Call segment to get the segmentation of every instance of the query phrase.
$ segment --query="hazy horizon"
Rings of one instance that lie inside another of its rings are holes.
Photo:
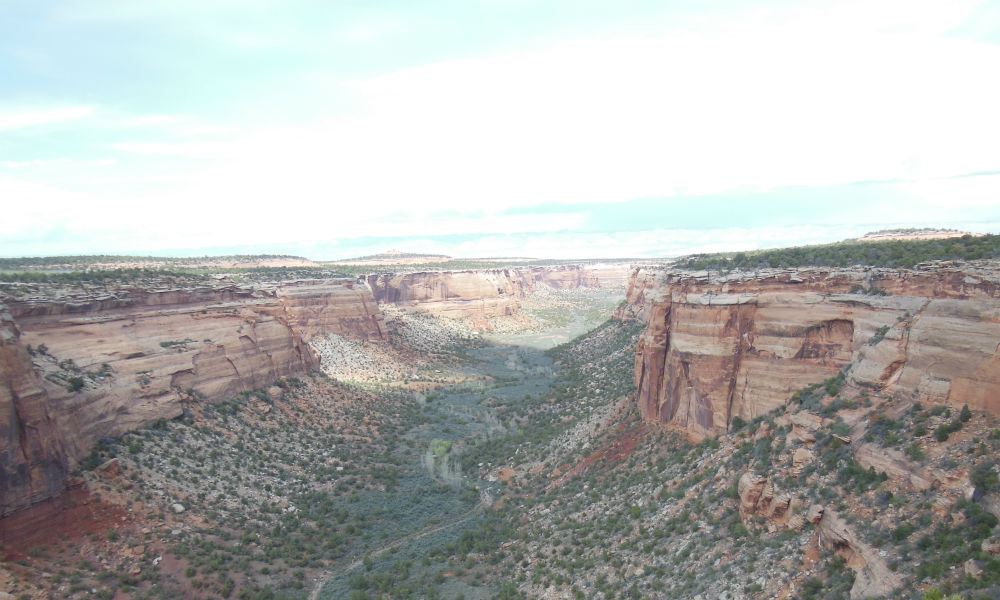
[[[796,244],[766,245],[752,248],[737,246],[721,249],[703,246],[670,253],[623,254],[581,255],[564,254],[559,255],[491,254],[452,254],[442,251],[422,251],[407,247],[385,246],[369,240],[360,245],[350,247],[358,249],[357,253],[346,255],[330,255],[331,247],[320,244],[274,247],[274,251],[263,251],[260,246],[243,246],[184,249],[168,249],[161,252],[106,252],[0,256],[0,258],[17,258],[102,255],[111,256],[129,256],[153,258],[190,258],[259,255],[273,255],[292,256],[319,262],[332,262],[363,258],[395,252],[427,256],[443,256],[459,260],[499,260],[503,259],[544,260],[611,260],[658,259],[673,258],[692,254],[792,247],[831,243],[859,238],[866,233],[872,233],[880,229],[869,229],[855,236],[831,240],[811,241]],[[975,234],[991,233],[961,229],[957,231]],[[393,243],[401,240],[394,238],[384,242]],[[469,246],[476,246],[476,242],[469,242]],[[295,249],[311,251],[302,252]]]
[[[177,2],[159,6],[107,0],[95,3],[11,4],[0,27],[0,194],[6,209],[0,225],[0,256],[89,254],[186,255],[246,253],[293,254],[326,261],[396,249],[454,256],[528,256],[546,258],[651,257],[832,242],[891,227],[937,227],[1000,233],[1000,121],[994,114],[1000,98],[1000,6],[984,1],[926,2],[723,2],[709,8],[648,1],[613,7],[597,2],[429,2],[344,6],[306,0],[298,4]]]

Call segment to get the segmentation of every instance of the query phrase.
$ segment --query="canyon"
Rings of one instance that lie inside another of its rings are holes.
[[[536,285],[541,284],[557,289],[596,288],[605,289],[625,289],[631,269],[625,264],[588,266],[570,265],[537,266],[491,270],[452,271],[444,273],[388,273],[367,275],[367,282],[377,302],[393,304],[404,309],[417,310],[438,316],[463,319],[483,324],[491,318],[513,315],[519,310],[521,299],[535,290]]]
[[[331,334],[353,340],[386,341],[388,334],[380,305],[393,304],[405,310],[464,320],[486,328],[490,318],[516,314],[522,299],[540,283],[560,289],[591,288],[624,289],[629,266],[597,264],[470,271],[403,272],[355,278],[311,279],[244,284],[220,280],[197,286],[179,287],[170,285],[66,287],[39,284],[10,288],[0,301],[3,318],[2,360],[0,371],[5,457],[0,468],[0,517],[60,493],[68,473],[101,440],[184,414],[186,405],[195,400],[218,401],[268,386],[279,378],[304,374],[320,368],[320,356],[311,343]]]
[[[905,524],[950,515],[948,536],[1000,505],[997,490],[980,489],[972,470],[993,468],[988,456],[1000,446],[997,351],[1000,340],[1000,278],[995,262],[930,263],[913,269],[851,268],[762,269],[751,272],[689,271],[665,265],[577,264],[242,280],[227,276],[111,285],[32,283],[5,286],[0,314],[0,431],[4,437],[0,541],[20,543],[18,557],[53,538],[53,526],[90,539],[105,554],[101,569],[150,574],[186,571],[173,592],[192,597],[292,585],[278,575],[305,564],[314,597],[345,597],[401,569],[396,551],[419,558],[433,538],[437,555],[400,580],[478,597],[514,576],[521,591],[539,597],[618,597],[631,585],[654,597],[665,581],[682,595],[792,598],[817,585],[820,568],[834,598],[895,597],[919,581],[935,550],[907,541]],[[992,569],[993,528],[980,529],[943,568]],[[200,578],[211,557],[235,556],[225,530],[243,536],[255,563],[227,566],[235,582]],[[462,565],[502,565],[484,584],[483,573],[453,569],[450,545],[485,537],[498,545],[470,545]],[[120,521],[127,541],[93,539]],[[429,584],[434,560],[448,561]],[[172,551],[169,567],[149,562]],[[290,559],[308,540],[308,558]],[[492,538],[497,519],[508,537]]]

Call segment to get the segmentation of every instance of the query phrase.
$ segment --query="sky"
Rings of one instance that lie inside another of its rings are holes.
[[[673,1],[497,0],[334,2],[327,0],[0,1],[0,256],[87,254],[199,255],[213,253],[285,253],[332,260],[393,249],[468,257],[511,256],[558,258],[648,257],[829,242],[889,227],[942,227],[987,233],[1000,230],[1000,0]]]

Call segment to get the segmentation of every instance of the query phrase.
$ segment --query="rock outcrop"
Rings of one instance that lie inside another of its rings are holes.
[[[185,402],[197,400],[216,401],[269,385],[278,378],[302,374],[320,367],[319,355],[309,342],[332,335],[352,340],[388,340],[388,333],[379,304],[389,303],[446,316],[480,321],[517,312],[522,298],[540,283],[563,289],[583,287],[622,288],[629,269],[627,265],[559,265],[499,270],[387,274],[358,279],[313,279],[246,285],[220,282],[199,287],[128,287],[24,288],[0,312],[0,516],[53,496],[64,488],[66,475],[98,440],[183,414]]]
[[[613,290],[624,288],[631,268],[625,264],[597,264],[593,265],[562,265],[462,271],[436,271],[405,273],[385,273],[368,275],[367,282],[379,304],[393,304],[405,310],[415,310],[449,318],[464,319],[483,324],[489,319],[516,314],[521,305],[520,301],[540,283],[558,289],[596,288]]]
[[[0,516],[52,496],[62,489],[67,470],[67,458],[60,433],[49,411],[48,397],[38,374],[32,366],[31,357],[20,340],[20,332],[4,304],[0,303],[0,442],[2,449],[0,456]]]
[[[678,425],[697,438],[725,432],[734,416],[749,420],[786,402],[795,391],[828,378],[853,363],[848,376],[851,383],[908,395],[924,401],[942,402],[1000,413],[1000,270],[993,264],[962,267],[936,265],[920,270],[857,269],[837,270],[821,269],[777,270],[725,275],[639,268],[633,272],[625,305],[618,312],[619,317],[640,319],[647,324],[637,350],[635,374],[640,411],[647,420]]]
[[[307,342],[318,336],[333,334],[344,336],[353,339],[380,340],[384,341],[388,339],[384,318],[376,303],[373,293],[365,281],[325,280],[320,281],[308,280],[285,283],[275,287],[274,292],[284,309],[288,325]]]
[[[865,543],[852,527],[832,509],[825,508],[820,519],[816,524],[817,544],[836,553],[845,559],[848,567],[855,571],[855,580],[850,592],[851,600],[884,597],[900,587],[903,582],[902,575],[891,570],[877,550]]]
[[[166,290],[122,289],[103,295],[50,297],[11,301],[4,311],[0,401],[3,412],[3,455],[0,465],[6,475],[0,483],[1,515],[59,492],[66,474],[104,436],[117,436],[134,428],[182,415],[184,403],[196,399],[215,401],[268,385],[280,377],[298,375],[319,368],[318,354],[307,342],[314,337],[333,333],[357,339],[386,339],[385,323],[370,290],[362,280],[311,280],[252,287],[224,286]]]
[[[890,569],[878,551],[870,546],[832,509],[815,504],[806,509],[788,494],[779,492],[768,478],[746,471],[739,480],[737,489],[740,502],[740,515],[745,519],[753,516],[762,517],[769,523],[800,530],[809,522],[816,528],[813,543],[817,546],[832,551],[844,558],[847,566],[855,571],[855,580],[850,593],[852,599],[859,599],[885,596],[902,585],[902,577]]]
[[[414,309],[449,318],[464,318],[476,321],[484,321],[490,318],[513,315],[520,305],[518,300],[526,294],[525,286],[533,284],[533,280],[518,276],[520,272],[506,269],[482,271],[451,271],[369,275],[367,281],[378,303],[394,304],[404,309]]]

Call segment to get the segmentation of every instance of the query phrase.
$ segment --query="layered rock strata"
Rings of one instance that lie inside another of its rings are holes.
[[[26,506],[52,496],[61,490],[67,471],[67,457],[57,425],[49,410],[49,399],[41,379],[32,364],[30,355],[20,340],[20,331],[4,304],[0,303],[0,449],[0,516],[20,507]]]
[[[937,265],[918,270],[857,269],[841,270],[819,269],[777,270],[725,275],[639,268],[633,272],[625,306],[617,312],[620,317],[641,319],[647,324],[637,349],[635,375],[640,411],[647,420],[677,425],[697,438],[726,432],[734,416],[749,420],[784,404],[796,390],[833,376],[849,365],[848,382],[932,402],[942,402],[1000,413],[1000,270],[993,263],[970,266]]]
[[[841,517],[831,508],[813,504],[806,509],[797,499],[786,493],[778,493],[768,478],[746,471],[739,480],[737,489],[740,502],[740,514],[745,519],[752,516],[760,517],[771,523],[800,531],[808,521],[815,527],[814,544],[835,553],[844,558],[848,567],[855,571],[855,579],[850,592],[852,600],[885,596],[902,585],[902,576],[892,571],[877,550],[864,542],[862,537]]]
[[[514,270],[491,270],[487,271],[451,271],[369,275],[367,281],[378,303],[394,304],[404,309],[415,309],[449,318],[461,318],[484,321],[490,318],[515,314],[520,305],[519,300],[524,297],[529,280],[518,276],[521,272]]]
[[[2,514],[49,496],[60,489],[66,472],[100,439],[182,414],[185,402],[193,399],[218,400],[266,386],[281,377],[303,374],[319,367],[318,355],[307,342],[314,337],[333,333],[359,339],[386,339],[385,323],[370,290],[362,280],[310,280],[249,288],[229,285],[189,289],[161,290],[123,289],[101,296],[42,298],[11,301],[4,312],[0,406],[3,411],[4,451],[0,467],[8,474],[0,484]]]
[[[537,266],[505,269],[372,274],[366,280],[379,304],[393,304],[405,310],[415,310],[449,318],[464,319],[482,323],[492,318],[514,315],[519,309],[521,299],[535,290],[536,284],[543,284],[556,289],[594,288],[611,290],[624,289],[630,270],[627,264],[597,264],[593,265],[571,265]]]
[[[53,286],[27,286],[5,302],[0,334],[0,516],[52,496],[63,489],[66,474],[102,438],[183,414],[185,402],[197,399],[216,401],[266,386],[281,377],[297,375],[319,368],[319,357],[310,342],[333,334],[354,340],[388,340],[388,334],[379,302],[451,317],[476,320],[514,314],[520,307],[520,300],[540,283],[565,290],[582,287],[622,288],[628,272],[628,265],[562,265],[499,270],[371,275],[366,279],[318,279],[243,286],[224,283],[189,288],[141,287],[57,289]]]

